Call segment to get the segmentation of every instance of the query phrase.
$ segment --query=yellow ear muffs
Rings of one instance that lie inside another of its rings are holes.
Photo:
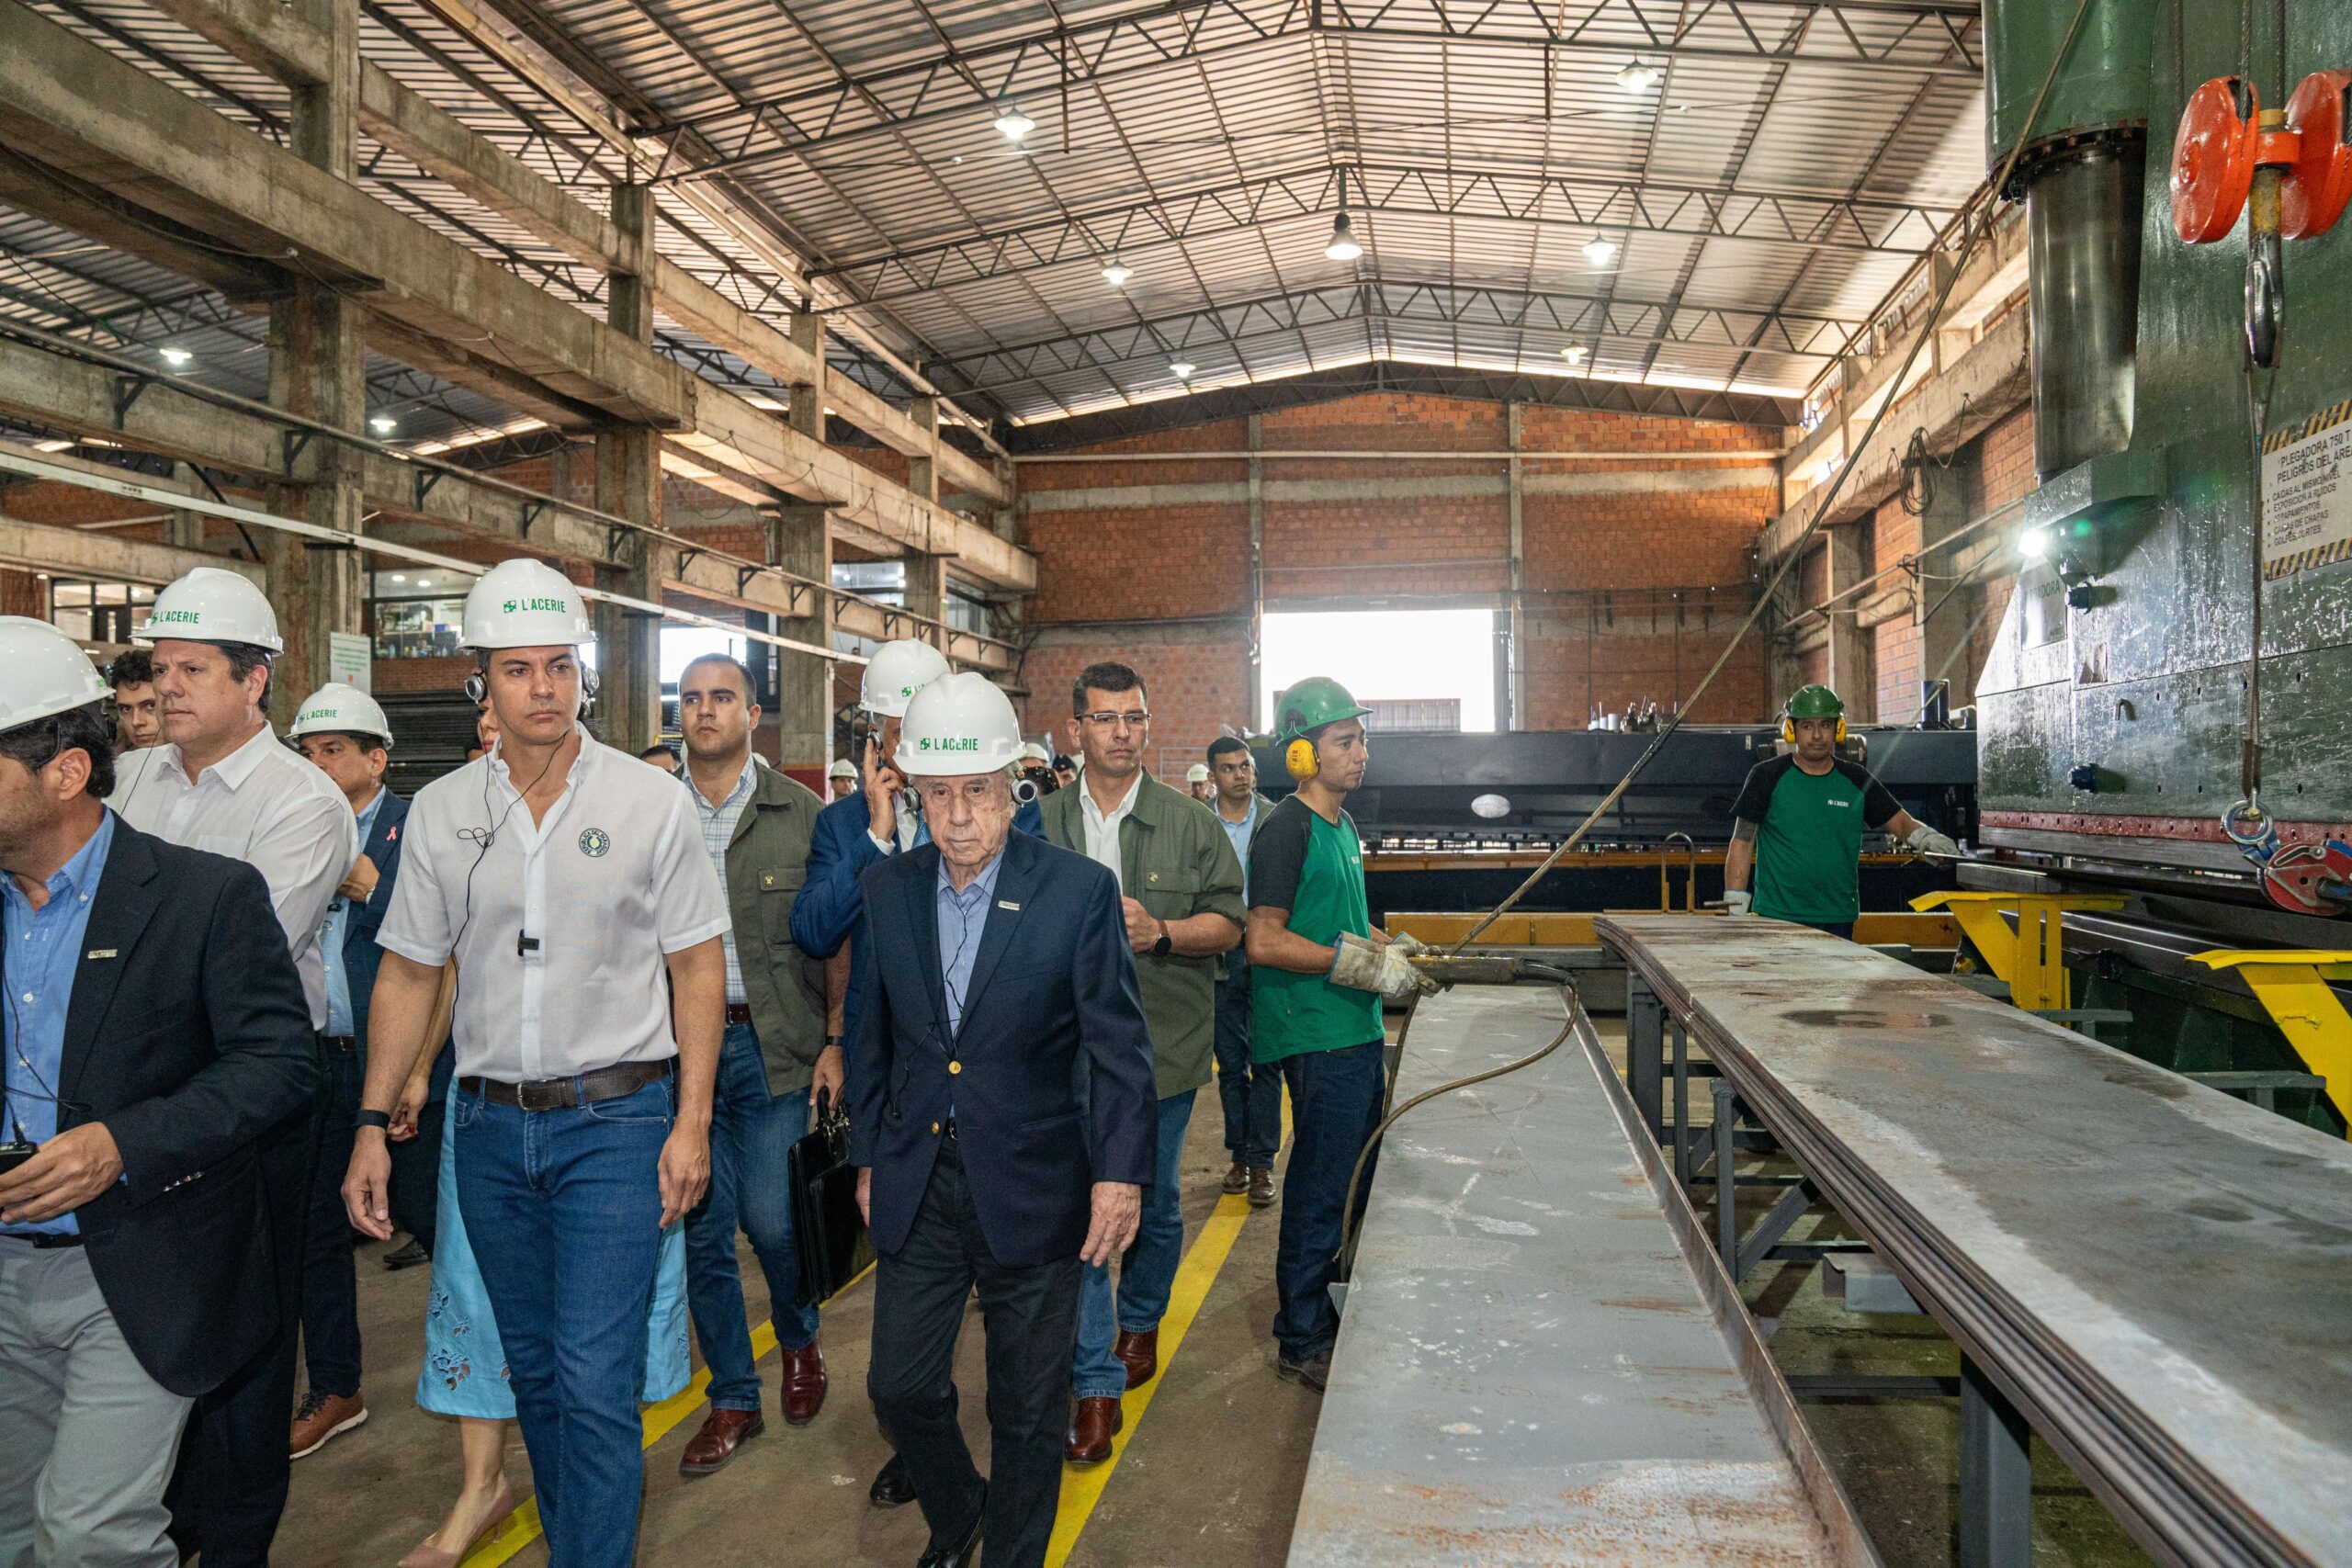
[[[1845,720],[1840,716],[1838,721],[1834,735],[1834,743],[1842,744],[1848,739],[1848,733]]]
[[[1793,720],[1784,716],[1781,736],[1783,742],[1793,746],[1796,740]],[[1849,737],[1845,721],[1841,716],[1838,720],[1834,735],[1834,744],[1843,744]]]
[[[1293,778],[1302,781],[1314,777],[1319,770],[1319,760],[1315,743],[1311,739],[1301,738],[1289,743],[1284,751],[1285,768]]]

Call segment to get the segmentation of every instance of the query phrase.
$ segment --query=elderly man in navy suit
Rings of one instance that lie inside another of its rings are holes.
[[[920,790],[933,842],[877,864],[864,877],[865,979],[847,1068],[858,1190],[879,1258],[869,1389],[883,1427],[896,1443],[932,1534],[917,1568],[967,1568],[986,1534],[989,1568],[1035,1568],[1043,1562],[1057,1504],[1069,1359],[1075,1344],[1080,1269],[1124,1250],[1137,1231],[1142,1185],[1153,1176],[1157,1123],[1153,1059],[1114,875],[1089,859],[1012,831],[1020,734],[1009,700],[980,674],[939,676],[910,701],[894,761]],[[952,1361],[966,1301],[976,1286],[987,1326],[991,1466],[984,1483],[958,1427]]]

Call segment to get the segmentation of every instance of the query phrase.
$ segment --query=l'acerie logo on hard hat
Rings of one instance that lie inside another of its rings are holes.
[[[569,612],[571,606],[566,600],[550,598],[526,598],[517,600],[510,599],[503,602],[503,608],[505,613],[546,611],[560,613]]]
[[[934,739],[926,737],[918,739],[917,751],[947,753],[954,752],[976,752],[980,749],[978,738],[965,737]]]
[[[150,623],[196,626],[201,623],[201,613],[198,611],[178,609],[163,609],[151,614]]]

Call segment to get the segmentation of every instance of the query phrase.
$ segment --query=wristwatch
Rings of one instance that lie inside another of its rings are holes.
[[[1166,957],[1172,952],[1172,939],[1166,922],[1162,919],[1160,933],[1149,951],[1152,956]]]
[[[355,1129],[372,1128],[387,1131],[390,1124],[390,1115],[383,1111],[362,1109],[356,1113],[354,1124]]]

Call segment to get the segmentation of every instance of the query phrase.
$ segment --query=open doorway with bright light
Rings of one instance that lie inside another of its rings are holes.
[[[1261,726],[1272,728],[1275,695],[1298,680],[1316,674],[1334,677],[1374,711],[1373,729],[1492,732],[1497,728],[1498,612],[1485,609],[1333,611],[1329,612],[1268,612],[1261,620]]]

